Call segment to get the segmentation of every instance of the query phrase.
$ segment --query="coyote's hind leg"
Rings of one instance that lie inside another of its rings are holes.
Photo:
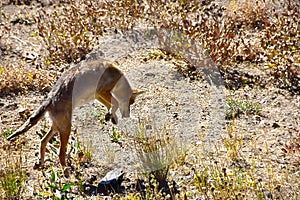
[[[60,138],[60,146],[59,157],[60,163],[63,168],[66,166],[66,154],[67,146],[71,130],[71,123],[69,123],[64,126],[63,130],[59,130]]]

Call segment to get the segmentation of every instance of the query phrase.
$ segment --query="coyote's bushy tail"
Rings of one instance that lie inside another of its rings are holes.
[[[49,99],[42,103],[42,104],[29,118],[24,124],[20,127],[12,134],[5,139],[10,140],[15,137],[19,135],[24,133],[36,124],[44,115],[50,103],[50,101]]]

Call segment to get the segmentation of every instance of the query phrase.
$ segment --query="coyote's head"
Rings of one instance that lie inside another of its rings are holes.
[[[119,102],[119,107],[122,117],[130,117],[130,105],[132,105],[135,101],[136,97],[141,94],[145,92],[140,90],[134,89],[133,88],[131,95],[129,99],[130,100],[125,102],[123,101],[124,102]]]

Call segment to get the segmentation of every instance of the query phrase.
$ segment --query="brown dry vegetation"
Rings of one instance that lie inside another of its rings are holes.
[[[176,199],[299,199],[300,177],[300,129],[299,125],[300,63],[300,3],[296,1],[284,0],[273,1],[247,0],[222,2],[210,0],[192,1],[138,1],[95,1],[91,0],[35,1],[20,1],[8,0],[0,3],[0,112],[0,130],[2,134],[0,142],[0,182],[0,197],[9,199],[13,198],[31,199],[35,194],[35,198],[62,198],[68,196],[90,198],[82,189],[82,184],[90,181],[86,171],[99,167],[95,162],[83,168],[81,154],[89,155],[91,150],[80,145],[76,146],[77,152],[72,154],[69,162],[73,167],[74,174],[73,179],[62,178],[62,172],[57,168],[50,166],[42,172],[36,172],[31,169],[37,147],[32,144],[29,136],[11,144],[3,139],[19,125],[18,109],[29,107],[23,105],[27,100],[32,104],[37,104],[35,97],[45,93],[64,70],[72,63],[77,63],[85,59],[87,54],[92,51],[101,36],[109,35],[116,31],[127,31],[140,24],[181,31],[190,37],[196,39],[218,67],[224,80],[228,99],[229,113],[227,128],[227,135],[221,139],[227,151],[216,152],[209,160],[198,153],[192,160],[188,154],[176,165],[168,166],[168,170],[178,172],[178,177],[167,176],[167,180],[177,180],[178,193],[169,192],[169,196]],[[111,198],[122,199],[160,199],[169,197],[156,190],[161,189],[154,180],[149,181],[150,186],[145,186],[144,191],[128,189],[120,194],[110,193]],[[193,67],[189,63],[178,66],[180,72],[189,72]],[[33,131],[42,134],[45,129],[41,126]],[[6,183],[19,183],[10,189]],[[113,133],[114,140],[119,140],[119,134]],[[15,162],[16,168],[10,168]],[[105,170],[95,173],[99,175]],[[55,159],[53,152],[50,157]]]

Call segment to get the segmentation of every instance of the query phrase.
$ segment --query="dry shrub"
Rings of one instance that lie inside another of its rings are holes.
[[[268,19],[270,16],[273,9],[275,9],[275,5],[269,0],[265,1],[251,0],[244,0],[234,1],[234,0],[229,2],[226,6],[226,8],[227,8],[225,12],[227,16],[230,20],[235,21],[235,25],[238,29],[242,28],[253,29],[261,30],[266,26],[269,24]]]
[[[64,4],[51,12],[44,10],[40,11],[40,16],[38,22],[38,28],[39,34],[43,39],[46,45],[48,51],[48,55],[45,59],[45,64],[48,65],[52,64],[59,65],[63,63],[76,63],[84,59],[87,53],[89,53],[92,49],[95,41],[103,32],[103,25],[101,19],[106,13],[101,9],[104,5],[104,3],[97,1],[70,0],[68,3]]]
[[[40,15],[39,24],[39,32],[46,44],[48,55],[45,60],[47,64],[77,63],[85,58],[86,54],[92,50],[99,36],[116,29],[124,31],[133,28],[138,22],[146,26],[155,26],[183,32],[191,38],[195,38],[223,73],[232,73],[225,70],[229,67],[234,68],[241,62],[251,63],[250,67],[257,67],[269,74],[269,77],[263,77],[266,81],[254,81],[262,85],[271,80],[276,85],[295,93],[300,92],[299,71],[299,51],[300,47],[299,32],[299,5],[289,0],[275,1],[250,0],[232,1],[225,3],[207,0],[199,1],[167,1],[163,0],[155,1],[150,0],[142,1],[137,0],[131,1],[115,1],[107,2],[75,0],[70,0],[61,5],[51,13],[45,11]]]
[[[39,35],[43,38],[49,55],[45,59],[45,64],[49,65],[53,64],[58,65],[65,63],[77,63],[85,59],[85,57],[93,48],[99,37],[109,31],[112,32],[116,28],[124,31],[134,27],[134,21],[139,10],[136,3],[129,1],[114,1],[108,2],[104,1],[82,0],[66,0],[64,4],[60,4],[52,12],[47,9],[42,9],[39,15],[38,26]]]
[[[29,90],[40,91],[49,89],[49,83],[53,82],[53,78],[51,78],[47,72],[30,67],[22,66],[18,66],[2,65],[4,66],[0,66],[0,96],[2,96],[8,93],[12,92],[16,94],[16,93],[23,92]]]
[[[273,17],[270,18],[270,25],[262,32],[263,36],[261,39],[261,42],[264,49],[263,60],[265,67],[269,74],[274,79],[273,81],[278,87],[286,89],[293,93],[298,94],[300,93],[300,39],[299,41],[300,33],[299,19],[300,17],[300,5],[294,4],[288,1],[284,1],[286,2],[280,10],[280,12],[276,12]]]

